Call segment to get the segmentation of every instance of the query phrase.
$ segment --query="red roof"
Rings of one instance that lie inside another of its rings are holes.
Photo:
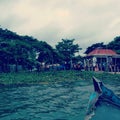
[[[116,52],[112,51],[114,50],[106,49],[96,49],[94,50],[87,55],[87,56],[100,55],[117,55]]]

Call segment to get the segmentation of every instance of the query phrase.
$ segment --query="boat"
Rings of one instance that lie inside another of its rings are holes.
[[[93,81],[94,91],[91,95],[89,99],[85,120],[107,120],[105,119],[114,120],[112,119],[116,120],[120,120],[120,98],[116,95],[114,93],[111,89],[107,88],[103,83],[103,82],[98,79],[94,77],[93,76]],[[97,118],[96,116],[97,114]],[[102,117],[104,118],[101,118]]]

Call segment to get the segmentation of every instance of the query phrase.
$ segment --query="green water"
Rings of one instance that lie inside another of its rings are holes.
[[[5,87],[0,89],[0,120],[83,120],[85,115],[86,108],[90,94],[92,90],[92,86],[88,85],[89,84],[83,81],[82,81],[80,82],[65,82],[50,84],[42,84],[30,86],[18,87]]]
[[[0,88],[0,120],[84,120],[86,109],[88,102],[89,97],[93,90],[93,84],[83,80],[83,81],[66,82],[56,83],[49,84],[47,83],[36,85],[17,87],[10,87],[12,86],[4,87]],[[119,94],[119,90],[118,83],[115,86],[114,82],[107,85],[112,88],[118,94]],[[92,119],[97,120],[99,119],[95,118],[95,117]],[[104,118],[100,119],[99,120],[104,120]],[[98,114],[97,114],[95,115],[100,115]]]
[[[95,114],[92,118],[91,120],[120,120],[120,109],[116,107],[106,103],[103,104],[105,105],[101,105],[97,108],[96,109]]]

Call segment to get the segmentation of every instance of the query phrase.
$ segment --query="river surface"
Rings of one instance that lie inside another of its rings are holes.
[[[4,87],[0,88],[0,120],[84,120],[86,109],[88,103],[89,97],[93,90],[93,84],[88,82],[84,80],[82,81],[77,81],[53,83],[42,83],[38,85],[33,85],[18,87],[12,86]],[[111,83],[108,86],[115,90],[116,93],[119,94],[120,87],[115,87],[118,86]]]

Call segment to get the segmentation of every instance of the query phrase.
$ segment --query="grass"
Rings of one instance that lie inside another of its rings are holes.
[[[0,76],[0,84],[8,85],[13,84],[31,84],[48,83],[56,82],[67,81],[75,81],[80,80],[91,81],[92,83],[92,77],[94,76],[101,80],[105,80],[105,82],[109,82],[110,80],[115,81],[120,81],[120,74],[114,74],[103,72],[98,72],[82,71],[83,72],[78,71],[74,71],[70,70],[71,71],[55,71],[41,72],[37,73],[39,72],[27,72],[11,73],[1,73]]]

